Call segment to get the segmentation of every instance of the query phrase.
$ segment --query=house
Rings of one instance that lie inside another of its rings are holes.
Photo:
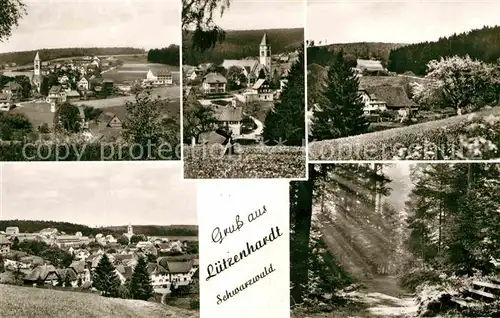
[[[64,75],[58,78],[58,82],[61,84],[66,83],[69,81],[69,77],[66,75]]]
[[[367,87],[363,89],[365,90],[370,97],[371,101],[385,101],[386,109],[397,113],[399,117],[403,118],[408,116],[412,112],[418,111],[418,105],[409,98],[403,86],[379,85],[381,86]]]
[[[216,104],[212,104],[212,108],[214,111],[214,116],[219,127],[219,128],[224,127],[228,129],[235,135],[240,135],[241,129],[241,124],[243,117],[243,107],[237,105],[237,101],[234,99],[230,103],[230,105],[222,106]]]
[[[165,267],[168,272],[170,282],[175,285],[188,285],[192,281],[193,267],[193,260],[187,261],[167,261]]]
[[[169,272],[164,267],[157,263],[148,263],[147,268],[147,270],[150,276],[151,280],[151,284],[155,289],[162,288],[170,288],[170,279]]]
[[[61,248],[75,246],[79,246],[83,244],[87,244],[91,241],[90,240],[87,236],[71,235],[60,235],[55,237],[55,245],[56,245]]]
[[[84,76],[78,81],[77,85],[78,89],[83,90],[89,90],[90,84],[88,79]]]
[[[52,86],[49,92],[48,96],[46,100],[51,106],[51,111],[55,113],[56,105],[66,102],[67,98],[66,92],[63,88],[63,87],[59,85],[54,85],[56,86]]]
[[[67,279],[72,287],[76,287],[78,284],[78,276],[74,269],[72,268],[65,268],[63,269],[56,269],[56,273],[59,278],[60,281],[66,282]],[[64,287],[68,287],[70,286],[66,286]]]
[[[222,94],[226,93],[226,91],[227,79],[219,73],[213,72],[208,74],[203,78],[202,85],[202,87],[205,94]]]
[[[172,73],[167,70],[157,70],[153,71],[150,69],[147,74],[146,77],[146,81],[154,85],[172,85],[173,83],[173,78]]]
[[[90,83],[89,87],[93,90],[97,92],[102,90],[103,82],[103,78],[99,77],[94,77],[90,79]]]
[[[19,233],[19,227],[7,227],[5,231],[6,235],[15,235]]]
[[[195,69],[190,69],[186,74],[186,78],[189,80],[195,80],[202,74],[201,70]]]
[[[106,127],[113,128],[122,128],[122,122],[118,117],[117,115],[111,112],[104,112],[98,117],[97,121],[101,124]]]
[[[246,90],[244,94],[247,102],[256,101],[273,101],[274,97],[274,92],[270,87],[270,85],[267,79],[258,79],[252,87],[252,88]]]
[[[12,81],[8,83],[7,83],[2,90],[2,94],[3,93],[11,96],[11,100],[14,101],[16,101],[20,99],[22,95],[22,86],[16,82]]]
[[[58,233],[58,230],[55,228],[44,228],[39,232],[41,236],[42,235],[47,237],[54,236]]]
[[[373,60],[367,60],[357,59],[357,64],[356,69],[363,73],[373,73],[377,74],[386,72],[387,71],[383,66],[381,61]]]
[[[2,93],[0,93],[0,111],[8,111],[12,108],[13,104],[12,102],[11,95]]]
[[[2,235],[0,237],[0,255],[4,256],[10,253],[10,248],[12,243],[8,240],[6,236]]]
[[[59,276],[58,276],[56,268],[52,265],[43,264],[45,265],[39,265],[34,268],[24,279],[26,284],[31,284],[36,283],[41,281],[46,284],[50,284],[55,286],[59,280]]]

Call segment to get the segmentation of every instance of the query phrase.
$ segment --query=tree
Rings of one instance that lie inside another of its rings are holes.
[[[215,123],[215,118],[213,109],[202,105],[197,101],[188,102],[183,105],[183,135],[184,143],[190,144],[192,139],[198,140],[199,135],[203,132],[208,131],[212,129]]]
[[[480,108],[489,89],[491,89],[492,84],[491,70],[489,66],[483,62],[466,57],[453,56],[436,60],[431,60],[427,65],[427,73],[425,77],[430,80],[426,85],[417,85],[414,94],[414,99],[420,103],[435,104],[446,107],[452,107],[456,109],[459,116],[466,107],[472,110]]]
[[[70,275],[67,273],[65,273],[64,279],[63,284],[64,282],[64,287],[69,287],[73,286],[71,284]]]
[[[26,5],[19,0],[2,0],[0,8],[0,42],[3,42],[9,38],[12,34],[13,28],[18,26],[19,21],[22,17],[26,15]]]
[[[312,121],[310,128],[311,132],[311,138],[314,140],[326,140],[361,134],[367,132],[369,123],[364,114],[363,105],[359,91],[359,80],[354,72],[344,59],[343,52],[338,52],[329,66],[324,88],[317,98],[318,108],[314,111]]]
[[[226,77],[228,81],[228,90],[233,90],[238,89],[242,87],[242,83],[246,83],[246,78],[241,67],[236,66],[232,66],[227,70]]]
[[[2,255],[0,253],[0,273],[3,273],[4,271],[5,265],[4,260]]]
[[[270,110],[265,119],[263,135],[265,141],[269,144],[276,144],[292,146],[302,146],[305,138],[305,94],[304,55],[303,49],[299,49],[299,59],[292,66],[289,75],[288,82],[282,94],[281,99],[274,105],[274,110]]]
[[[96,120],[101,115],[103,111],[99,108],[95,108],[90,106],[84,106],[83,110],[84,112],[85,120],[91,122],[89,121]]]
[[[80,116],[80,112],[77,106],[75,106],[67,102],[65,102],[57,107],[57,109],[54,118],[56,126],[60,126],[65,131],[69,133],[77,133],[81,131],[82,125],[82,119]]]
[[[9,112],[0,112],[0,140],[22,140],[29,136],[33,131],[33,127],[31,123],[27,117],[23,114],[19,114],[17,113],[13,114]]]
[[[118,296],[118,290],[121,284],[116,272],[115,268],[110,261],[107,254],[103,254],[95,270],[93,277],[93,287],[102,292],[102,295],[106,297],[114,297]]]
[[[19,250],[19,238],[16,236],[15,236],[12,243],[12,249],[15,250]]]
[[[133,235],[130,240],[130,243],[136,244],[135,243],[147,241],[147,239],[144,235],[140,234],[138,235]]]
[[[183,36],[191,35],[192,39],[192,49],[196,49],[200,51],[204,51],[214,47],[217,42],[225,40],[225,31],[214,23],[214,13],[219,11],[221,18],[225,10],[229,9],[230,1],[228,0],[182,0],[182,26]]]
[[[127,236],[123,235],[121,236],[117,239],[117,241],[118,243],[125,246],[129,245],[130,242]]]
[[[40,93],[44,96],[48,96],[50,89],[52,86],[60,84],[58,82],[57,75],[53,73],[50,73],[42,78],[42,81],[40,85]]]
[[[148,300],[152,297],[154,293],[147,267],[148,263],[144,257],[141,257],[138,262],[134,269],[130,283],[130,289],[129,287],[130,294],[133,299]]]
[[[82,278],[80,277],[78,277],[77,284],[78,287],[81,288],[83,284]]]

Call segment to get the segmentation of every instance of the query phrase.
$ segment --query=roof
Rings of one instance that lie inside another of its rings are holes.
[[[37,52],[35,57],[34,60],[40,60],[39,53],[40,52]]]
[[[388,108],[395,107],[395,108],[406,107],[413,107],[417,104],[410,99],[409,99],[406,92],[402,86],[396,86],[385,85],[379,86],[369,87],[365,89],[371,96],[376,96],[377,100],[382,100],[386,102]]]
[[[213,72],[208,74],[204,77],[204,81],[208,83],[227,83],[227,79],[219,73]]]
[[[56,272],[59,277],[64,280],[66,276],[69,276],[69,280],[72,281],[77,280],[78,277],[77,276],[74,270],[70,268],[67,268],[63,269],[57,269]]]
[[[251,88],[255,89],[259,89],[266,81],[266,79],[258,79],[255,83],[253,87]]]
[[[4,101],[5,103],[5,101],[9,102],[11,99],[11,95],[8,94],[0,93],[0,101]]]
[[[267,39],[267,35],[265,32],[261,41],[260,46],[267,46],[268,44]]]
[[[22,89],[22,86],[16,82],[15,81],[11,81],[5,85],[4,88],[5,89],[13,90],[17,90]]]
[[[214,131],[210,131],[208,132],[204,132],[199,135],[198,140],[199,143],[208,144],[224,144],[227,139],[226,137],[221,135]]]
[[[384,71],[385,69],[382,65],[381,61],[373,60],[366,60],[358,59],[356,68],[363,70],[372,71]]]
[[[150,275],[154,274],[158,275],[159,274],[166,274],[169,272],[164,267],[156,263],[148,263],[147,266],[147,270]]]
[[[192,265],[193,265],[192,261],[176,262],[167,261],[167,268],[168,272],[173,274],[178,273],[187,273],[192,269]]]
[[[243,108],[240,106],[235,107],[231,106],[214,106],[216,105],[212,106],[212,107],[214,111],[214,116],[218,122],[219,121],[225,122],[232,121],[240,121],[242,120]]]
[[[67,92],[67,97],[80,97],[80,93],[78,91],[72,90],[69,92]]]
[[[7,236],[0,236],[0,244],[4,244],[3,245],[7,244],[11,244],[11,242],[5,237]]]
[[[85,268],[85,261],[73,261],[69,267],[75,269],[73,270],[77,273],[81,273],[84,272]]]
[[[111,112],[104,112],[98,117],[98,121],[101,122],[105,122],[106,124],[110,122],[113,118],[117,116],[117,115]]]
[[[168,70],[162,69],[160,70],[153,70],[152,73],[156,76],[172,76],[172,73]]]

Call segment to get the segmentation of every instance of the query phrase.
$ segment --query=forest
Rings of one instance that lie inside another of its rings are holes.
[[[157,63],[175,66],[180,66],[180,46],[173,44],[165,48],[155,49],[151,49],[148,51],[147,58],[148,62],[153,63]]]
[[[69,234],[73,234],[81,231],[83,236],[94,236],[98,233],[116,235],[120,235],[127,231],[127,226],[105,227],[93,228],[85,225],[66,222],[29,220],[0,220],[0,228],[3,232],[6,227],[15,226],[19,227],[20,232],[29,233],[34,233],[46,228],[56,228],[60,231]],[[171,225],[167,226],[145,225],[134,226],[134,232],[148,236],[198,236],[198,230],[197,226],[185,225]]]
[[[221,64],[224,59],[242,59],[252,56],[259,57],[259,45],[265,32],[271,46],[272,54],[290,52],[294,51],[303,45],[304,37],[304,28],[296,28],[292,29],[247,30],[226,30],[223,41],[212,48],[202,52],[194,48],[191,33],[187,33],[183,34],[183,65],[197,65],[208,62],[217,64]]]
[[[291,293],[292,317],[303,317],[318,312],[358,314],[362,317],[387,316],[409,317],[446,315],[457,316],[493,316],[499,304],[500,278],[500,166],[493,164],[474,163],[470,164],[335,164],[309,165],[309,181],[298,181],[290,183],[291,269]],[[480,291],[477,284],[488,287]]]
[[[410,71],[418,75],[424,75],[426,71],[426,66],[429,61],[456,55],[464,57],[468,55],[472,58],[488,63],[496,62],[500,57],[500,41],[498,41],[500,34],[500,26],[490,27],[486,26],[481,29],[477,29],[459,34],[454,34],[448,37],[443,37],[434,42],[425,42],[392,49],[389,56],[388,69],[393,72],[402,73]]]
[[[0,53],[0,64],[11,63],[15,63],[18,65],[31,65],[37,52],[39,52],[42,61],[48,61],[61,58],[101,55],[111,55],[134,54],[143,54],[146,52],[142,49],[129,47],[110,47],[102,48],[97,47],[93,48],[68,48],[44,49],[29,51],[24,51],[4,53]]]
[[[327,45],[321,45],[321,42],[315,43],[314,41],[310,41],[308,51],[308,65],[314,63],[321,65],[327,65],[332,57],[332,53],[342,51],[347,59],[355,62],[356,59],[373,59],[380,60],[384,66],[387,66],[390,52],[395,49],[397,49],[405,46],[407,44],[395,43],[368,42],[348,43],[339,43]]]

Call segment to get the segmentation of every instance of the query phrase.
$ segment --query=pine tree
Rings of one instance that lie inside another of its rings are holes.
[[[277,102],[273,110],[269,111],[265,119],[263,135],[266,144],[271,145],[277,144],[291,146],[302,146],[305,136],[305,90],[304,59],[304,52],[300,49],[299,56],[299,60],[292,65],[289,75],[288,82],[281,96],[281,100]]]
[[[130,283],[129,291],[130,295],[133,299],[146,300],[150,299],[154,293],[147,267],[148,264],[146,258],[141,257],[138,262],[134,269]]]
[[[16,235],[16,237],[14,237],[12,245],[12,249],[15,250],[19,250],[19,239]]]
[[[311,127],[311,136],[312,140],[326,140],[361,134],[367,132],[369,123],[364,115],[363,105],[359,91],[359,80],[354,72],[345,60],[342,51],[336,54],[331,64],[329,65],[327,77],[325,81],[325,88],[318,95],[317,100],[320,108],[314,111]]]
[[[95,270],[93,277],[93,287],[102,292],[102,295],[108,297],[116,297],[118,294],[118,290],[121,283],[115,271],[117,271],[105,253],[101,258]]]

